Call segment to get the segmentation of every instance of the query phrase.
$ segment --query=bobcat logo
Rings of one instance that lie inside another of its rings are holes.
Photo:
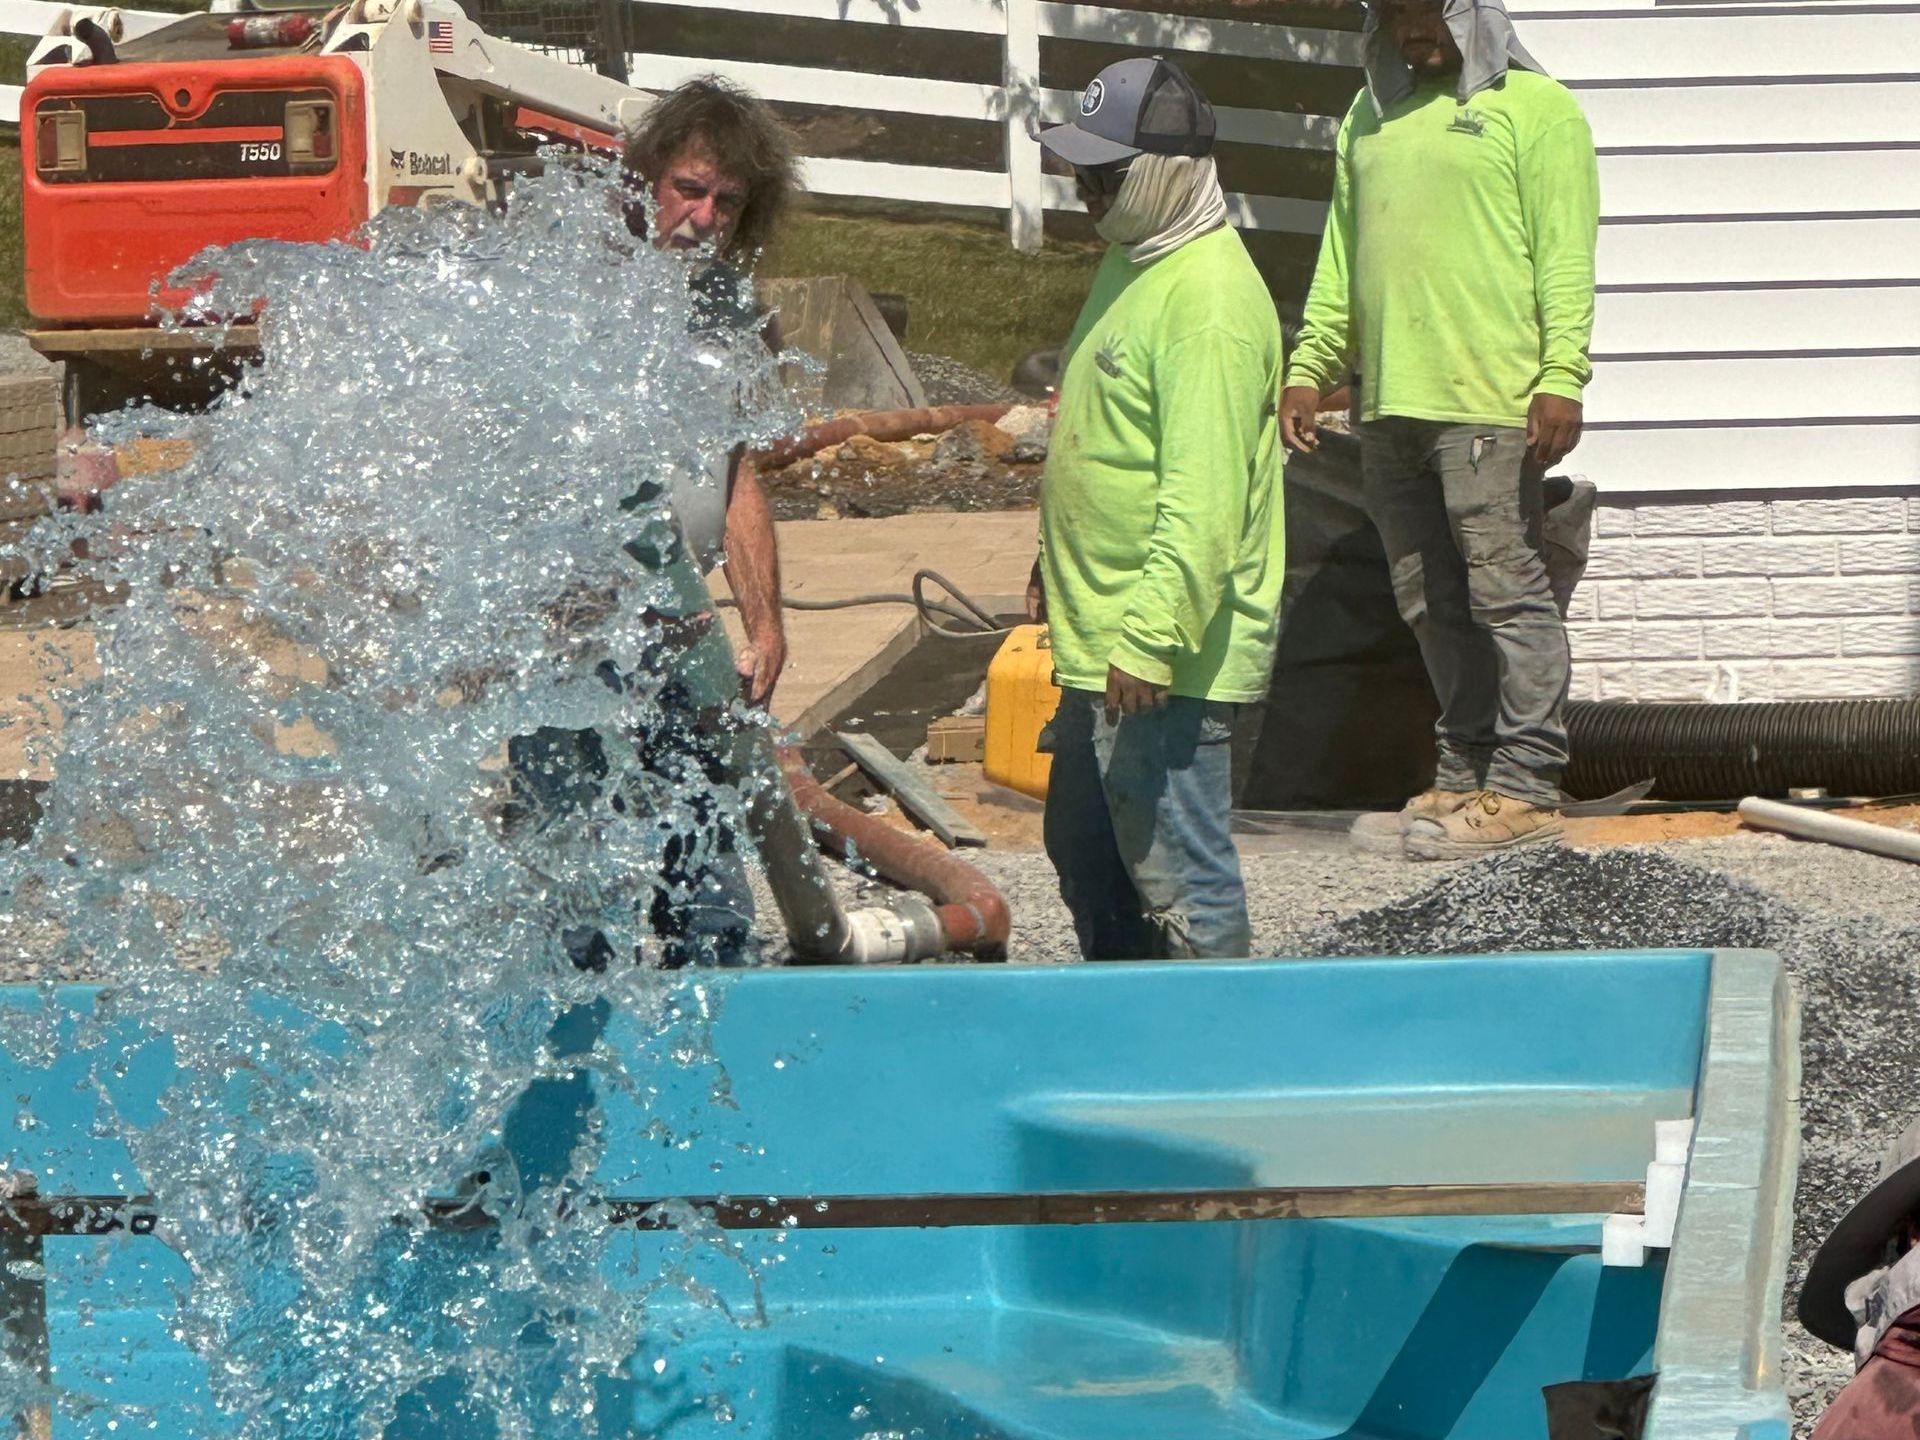
[[[390,165],[396,172],[404,171],[406,163],[407,153],[405,149],[389,149]]]
[[[1464,109],[1458,112],[1448,128],[1450,132],[1467,134],[1477,138],[1483,135],[1485,127],[1485,118],[1479,112],[1468,109]]]

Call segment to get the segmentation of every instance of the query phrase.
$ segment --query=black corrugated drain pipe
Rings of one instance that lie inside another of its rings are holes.
[[[1920,699],[1744,703],[1740,704],[1577,702],[1568,707],[1570,765],[1563,785],[1572,800],[1601,799],[1652,777],[1652,798],[1673,801],[1726,801],[1754,795],[1780,797],[1795,789],[1823,789],[1832,796],[1886,796],[1920,793]]]

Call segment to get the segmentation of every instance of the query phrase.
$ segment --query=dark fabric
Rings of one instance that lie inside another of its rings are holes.
[[[1544,1388],[1549,1440],[1641,1440],[1645,1427],[1650,1402],[1657,1376],[1647,1375],[1622,1380],[1569,1382]]]
[[[1875,1349],[1875,1356],[1912,1369],[1920,1369],[1920,1307],[1905,1313],[1882,1335]]]
[[[1815,1429],[1813,1440],[1920,1440],[1920,1369],[1875,1355],[1833,1401]]]
[[[1815,1430],[1813,1440],[1920,1440],[1920,1307],[1903,1313],[1882,1335],[1871,1358],[1829,1406]]]
[[[663,963],[670,969],[690,964],[736,965],[751,962],[752,899],[734,831],[710,794],[696,785],[690,824],[665,836],[660,872],[643,883],[635,902],[646,907],[650,929],[666,943]],[[604,793],[611,767],[599,732],[543,727],[532,734],[510,739],[508,751],[511,798],[501,817],[509,834],[545,828],[601,801],[622,820],[647,824],[644,799],[626,792]],[[700,724],[691,707],[667,697],[665,708],[671,720],[654,732],[632,737],[642,771],[682,786],[698,777],[712,784],[727,783],[730,737],[720,726]],[[581,927],[562,936],[571,960],[583,969],[604,970],[613,952],[599,931]]]
[[[698,266],[688,280],[693,299],[693,311],[689,329],[696,334],[728,338],[757,332],[763,323],[764,312],[755,299],[750,281],[741,271],[724,261],[715,260]]]
[[[1201,157],[1211,151],[1216,131],[1216,118],[1210,104],[1180,67],[1159,59],[1153,74],[1146,84],[1133,143],[1148,153]]]

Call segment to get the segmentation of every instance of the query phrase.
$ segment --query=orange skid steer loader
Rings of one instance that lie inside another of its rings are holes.
[[[256,238],[317,242],[346,237],[386,205],[501,204],[512,176],[529,168],[544,143],[612,151],[652,98],[617,80],[487,34],[450,0],[355,0],[334,7],[190,14],[139,34],[116,9],[68,9],[30,54],[21,110],[26,299],[34,324],[28,339],[44,356],[66,362],[65,418],[72,425],[135,394],[202,399],[251,352],[252,325],[162,329],[160,316],[191,298],[165,277],[206,247]]]

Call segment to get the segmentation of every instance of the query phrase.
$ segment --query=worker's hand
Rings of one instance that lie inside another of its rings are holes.
[[[1288,387],[1283,392],[1280,409],[1283,442],[1290,448],[1303,453],[1310,452],[1318,447],[1317,424],[1316,419],[1320,402],[1320,393],[1315,387]]]
[[[1026,590],[1026,612],[1028,620],[1033,623],[1046,623],[1047,613],[1044,584],[1040,561],[1036,558],[1031,572]]]
[[[1534,395],[1529,411],[1526,434],[1530,457],[1539,467],[1548,468],[1560,462],[1576,447],[1581,437],[1583,425],[1583,408],[1582,403],[1544,392]]]
[[[748,636],[747,643],[736,653],[736,668],[742,680],[743,693],[750,704],[763,707],[769,702],[786,660],[786,644],[783,631],[776,627],[771,627],[759,634]]]
[[[1110,664],[1105,695],[1105,709],[1107,718],[1110,723],[1119,717],[1133,715],[1164,705],[1168,688],[1140,678]]]

